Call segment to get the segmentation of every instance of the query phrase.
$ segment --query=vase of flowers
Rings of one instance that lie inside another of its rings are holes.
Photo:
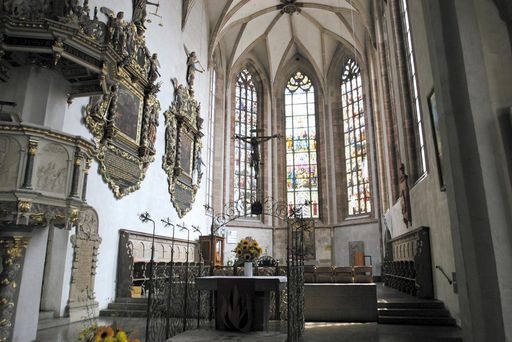
[[[236,247],[234,251],[236,254],[237,264],[239,265],[244,264],[244,276],[252,277],[253,273],[253,262],[257,260],[262,254],[262,249],[259,245],[257,241],[249,237],[246,237],[239,242]]]

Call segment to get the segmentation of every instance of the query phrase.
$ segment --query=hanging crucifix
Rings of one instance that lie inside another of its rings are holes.
[[[281,138],[282,135],[276,134],[269,136],[245,136],[235,135],[233,139],[238,139],[247,143],[251,144],[251,156],[250,165],[254,171],[254,176],[256,180],[258,178],[260,162],[260,158],[259,147],[260,143],[265,142],[274,138]],[[257,133],[263,131],[259,129],[254,129],[250,131]]]

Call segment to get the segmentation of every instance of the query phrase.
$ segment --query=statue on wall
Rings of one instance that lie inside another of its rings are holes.
[[[403,162],[400,167],[400,204],[404,223],[408,227],[412,224],[411,211],[409,191],[408,180],[408,176],[405,172],[405,167]]]
[[[186,79],[190,90],[192,91],[195,79],[195,72],[198,71],[201,73],[205,71],[198,59],[195,52],[194,51],[190,52],[185,48],[185,49],[187,56],[187,70]],[[198,65],[202,68],[200,69],[195,65]]]
[[[161,76],[158,70],[159,67],[160,69],[160,64],[158,60],[158,56],[157,53],[153,53],[149,60],[148,81],[148,82],[152,84],[153,83],[157,80],[157,78]]]
[[[146,28],[145,24],[147,15],[147,11],[146,9],[147,5],[152,5],[158,8],[160,4],[147,1],[148,0],[133,0],[133,8],[132,21],[137,27],[139,31],[139,32],[143,32]]]

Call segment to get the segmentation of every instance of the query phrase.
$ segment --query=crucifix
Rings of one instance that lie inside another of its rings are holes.
[[[269,136],[245,136],[235,135],[233,139],[238,139],[247,143],[251,144],[251,156],[250,165],[254,170],[254,176],[256,180],[258,178],[260,161],[259,147],[260,143],[265,142],[274,138],[281,138],[282,135],[276,134]],[[257,133],[263,131],[260,129],[252,129],[251,132],[255,132]]]

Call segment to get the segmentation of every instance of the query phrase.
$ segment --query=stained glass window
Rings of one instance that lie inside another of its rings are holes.
[[[235,135],[242,136],[256,136],[256,132],[258,120],[258,103],[257,92],[253,77],[249,71],[245,69],[239,73],[236,84],[235,91],[235,103],[234,122]],[[250,164],[251,160],[251,146],[249,143],[239,139],[234,139],[234,200],[237,201],[241,200],[247,203],[244,214],[250,214],[250,203],[255,198],[257,187],[257,181],[254,175],[254,171]]]
[[[401,3],[402,18],[404,34],[406,54],[406,58],[408,66],[409,82],[411,88],[411,92],[414,110],[414,119],[416,127],[416,144],[418,151],[418,168],[420,176],[426,172],[426,161],[424,137],[423,126],[419,100],[419,96],[418,83],[414,58],[413,52],[412,39],[408,10],[408,0],[402,0]]]
[[[362,81],[360,69],[356,62],[352,59],[348,59],[344,68],[341,81],[341,92],[343,124],[346,180],[346,185],[348,208],[348,216],[367,214],[371,212],[371,197],[368,173],[368,163],[366,137],[366,129],[363,96]]]
[[[300,207],[305,204],[309,204],[303,207],[303,215],[307,217],[319,217],[319,201],[317,155],[316,121],[315,102],[315,93],[314,88],[309,77],[299,71],[291,77],[285,89],[286,148],[287,182],[287,201],[289,208]]]

